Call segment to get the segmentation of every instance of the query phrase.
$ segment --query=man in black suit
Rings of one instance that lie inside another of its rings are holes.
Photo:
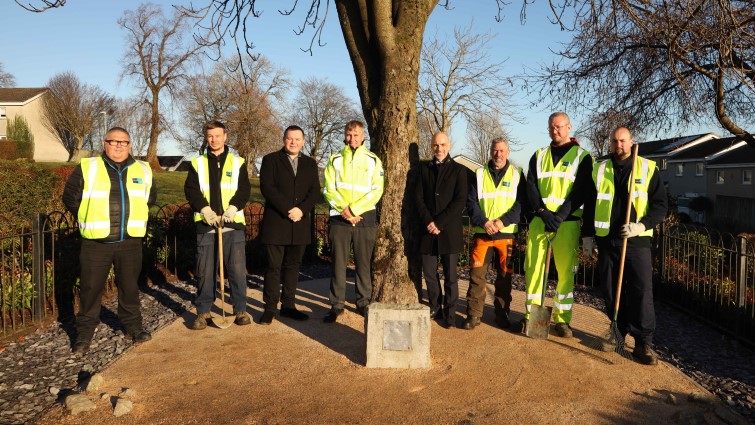
[[[260,173],[260,188],[265,201],[265,205],[261,229],[261,242],[266,245],[268,268],[265,276],[263,296],[264,311],[259,324],[271,324],[279,301],[281,302],[280,316],[299,320],[307,320],[309,316],[295,308],[295,296],[298,280],[299,269],[306,246],[311,243],[311,224],[313,208],[320,196],[320,188],[317,163],[314,159],[301,153],[304,142],[304,133],[301,127],[293,125],[286,128],[283,135],[283,148],[263,157]],[[281,271],[283,276],[283,288],[281,297]]]
[[[441,319],[447,328],[456,327],[455,312],[458,295],[457,265],[460,253],[463,249],[462,216],[466,201],[467,181],[467,169],[454,161],[449,155],[451,145],[447,135],[443,131],[433,135],[431,146],[433,153],[433,159],[420,167],[420,176],[415,193],[415,204],[424,230],[420,242],[420,251],[422,255],[422,266],[428,294],[431,318]],[[442,296],[438,273],[438,256],[440,256],[444,274],[444,293]]]

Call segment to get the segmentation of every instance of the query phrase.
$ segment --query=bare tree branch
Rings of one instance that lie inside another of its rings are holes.
[[[28,11],[33,12],[40,13],[52,8],[56,8],[64,6],[67,0],[38,0],[43,4],[40,6],[35,6],[31,3],[24,4],[18,0],[15,0],[18,5]]]

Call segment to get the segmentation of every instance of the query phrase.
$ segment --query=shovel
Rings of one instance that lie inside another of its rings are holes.
[[[234,315],[226,315],[225,302],[225,290],[224,267],[223,242],[222,241],[222,227],[217,227],[218,243],[219,278],[220,294],[219,305],[220,313],[211,313],[211,318],[216,327],[223,329],[230,327],[233,323],[234,319]]]
[[[545,307],[545,296],[547,288],[548,276],[552,253],[552,239],[546,231],[544,234],[547,241],[547,249],[541,301],[541,305],[531,305],[529,320],[526,331],[526,336],[536,339],[548,339],[550,320],[552,312],[552,307]]]

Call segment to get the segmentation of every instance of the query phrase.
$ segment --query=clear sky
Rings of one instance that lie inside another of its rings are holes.
[[[27,12],[10,0],[0,3],[1,28],[0,60],[7,71],[15,75],[17,87],[42,87],[55,73],[72,70],[82,81],[99,86],[113,95],[124,97],[137,92],[130,80],[121,81],[122,57],[125,46],[125,34],[116,21],[126,9],[137,9],[138,1],[68,0],[64,7],[40,13]],[[519,24],[520,2],[514,1],[506,8],[503,22],[495,22],[496,2],[492,0],[451,0],[452,10],[436,8],[427,26],[427,34],[447,31],[452,33],[454,26],[467,26],[473,21],[476,32],[493,32],[497,36],[491,44],[491,57],[498,61],[505,59],[504,75],[520,74],[524,66],[532,67],[552,61],[555,57],[549,49],[556,50],[572,36],[548,22],[549,10],[547,1],[538,1],[529,6],[526,25]],[[293,31],[301,24],[304,8],[300,6],[295,16],[282,17],[276,9],[293,4],[292,0],[260,1],[264,13],[262,18],[253,20],[251,34],[258,51],[277,65],[289,69],[294,80],[304,79],[310,76],[324,77],[343,88],[358,106],[358,96],[355,79],[333,7],[323,37],[325,47],[315,47],[313,56],[300,50],[309,46],[310,32],[298,37]],[[528,121],[524,124],[510,123],[511,134],[524,144],[511,156],[514,161],[524,166],[535,149],[548,143],[547,117],[551,111],[528,107],[526,95],[516,88],[515,99],[521,106],[519,113]],[[465,132],[460,123],[454,125],[452,154],[462,153]],[[187,4],[189,0],[154,1],[167,7],[173,4]],[[177,153],[177,147],[161,147],[161,153]],[[580,117],[572,115],[574,130],[578,129]],[[194,4],[203,4],[205,0],[196,0]]]

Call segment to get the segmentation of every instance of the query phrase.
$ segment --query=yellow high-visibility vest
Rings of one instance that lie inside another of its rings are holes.
[[[498,218],[510,210],[516,201],[518,187],[521,174],[519,169],[511,163],[497,187],[495,186],[494,181],[487,165],[476,170],[477,193],[479,205],[485,216],[490,219]],[[518,223],[513,223],[500,229],[499,233],[516,233],[518,229]],[[485,229],[479,226],[475,226],[474,233],[486,233]]]
[[[347,145],[342,151],[333,155],[329,160],[324,172],[324,181],[323,196],[330,205],[330,216],[338,216],[347,205],[354,215],[360,215],[367,211],[373,210],[382,196],[384,185],[384,174],[381,162],[377,155],[371,152],[362,145],[354,151]]]
[[[613,163],[610,159],[598,163],[593,172],[593,178],[597,191],[594,224],[597,236],[606,236],[609,232],[613,200],[615,195]],[[648,194],[649,184],[656,167],[655,162],[638,156],[635,165],[635,173],[634,182],[628,182],[627,190],[633,190],[633,199],[632,203],[636,212],[636,222],[640,221],[648,212]],[[644,230],[639,236],[653,236],[653,228]]]
[[[110,234],[111,223],[110,210],[110,197],[111,183],[103,157],[81,159],[81,165],[84,183],[81,203],[78,212],[78,218],[81,236],[86,239],[104,239]],[[143,237],[146,233],[148,217],[148,201],[153,179],[151,167],[145,162],[137,160],[120,172],[126,172],[126,187],[121,189],[122,196],[128,197],[129,203],[128,220],[126,224],[126,234],[132,237]]]
[[[229,207],[231,198],[233,197],[238,189],[238,184],[241,167],[244,167],[244,159],[234,154],[229,152],[223,166],[220,182],[220,191],[222,208],[225,210]],[[209,205],[210,201],[210,183],[208,170],[209,164],[207,155],[203,155],[192,159],[191,163],[197,174],[201,192]],[[245,218],[243,209],[236,211],[234,218],[235,223],[245,224]],[[198,222],[203,220],[202,214],[198,212],[194,212],[194,221]]]
[[[546,209],[555,213],[564,202],[567,196],[571,193],[578,169],[581,162],[590,153],[578,146],[573,146],[559,161],[556,165],[553,164],[550,147],[546,147],[539,149],[536,153],[536,165],[538,189]],[[572,214],[575,216],[581,216],[583,211],[581,205],[579,209]]]

